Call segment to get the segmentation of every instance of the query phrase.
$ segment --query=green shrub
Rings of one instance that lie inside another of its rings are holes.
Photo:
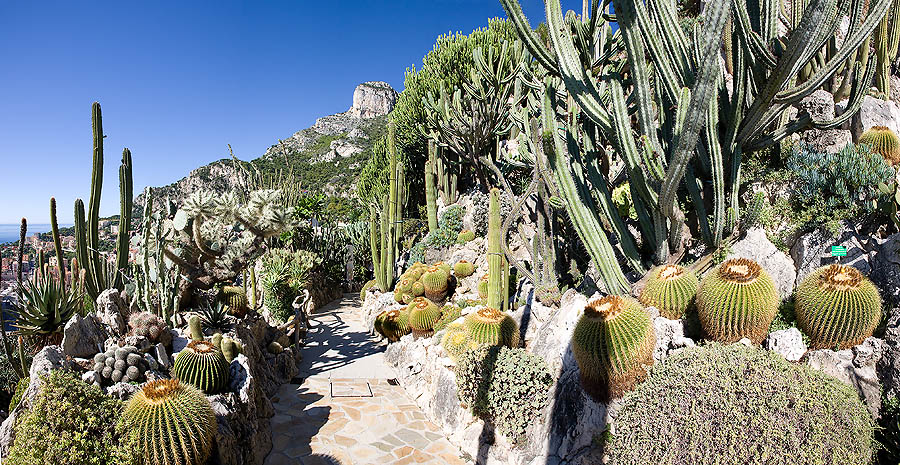
[[[456,370],[459,399],[473,409],[474,413],[491,421],[499,432],[513,442],[521,442],[525,436],[526,428],[546,405],[553,379],[544,359],[518,348],[496,347],[482,346],[474,350],[464,352],[459,358]]]
[[[880,449],[877,455],[877,463],[880,465],[894,465],[900,463],[900,398],[896,397],[885,397],[882,402],[879,424],[880,428],[876,432],[876,439],[880,445]]]
[[[27,389],[30,383],[30,378],[24,377],[20,379],[16,385],[15,391],[9,403],[8,411],[11,412],[17,407],[25,390]]]
[[[465,212],[461,206],[457,205],[451,205],[442,214],[439,220],[438,229],[427,234],[422,240],[411,248],[409,262],[424,262],[424,254],[425,250],[453,246],[457,241],[459,233],[462,229],[462,218]]]
[[[692,465],[731,464],[866,465],[874,453],[874,422],[853,388],[828,375],[804,365],[791,364],[775,353],[739,344],[728,345],[711,344],[685,350],[673,355],[652,369],[646,381],[625,396],[607,450],[612,463],[619,465],[688,464]]]
[[[293,310],[291,306],[296,295],[307,283],[310,272],[320,264],[320,260],[317,254],[303,250],[292,252],[281,249],[272,249],[262,257],[262,265],[263,269],[262,282],[264,293],[264,303],[274,317],[283,323],[293,316]]]
[[[30,409],[15,426],[15,440],[4,463],[11,465],[92,465],[133,463],[127,459],[115,429],[122,407],[122,402],[104,395],[100,390],[81,381],[74,372],[54,371],[43,379],[43,389],[35,398]]]

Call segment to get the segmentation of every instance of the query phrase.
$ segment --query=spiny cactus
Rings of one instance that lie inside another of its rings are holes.
[[[230,375],[228,363],[220,350],[215,347],[209,341],[191,341],[176,357],[172,372],[172,376],[195,386],[208,394],[214,394],[222,391],[227,387]]]
[[[108,350],[104,353],[99,353],[94,356],[93,361],[94,363],[93,370],[100,375],[105,385],[121,382],[140,382],[144,380],[145,374],[149,368],[149,364],[134,346],[125,346]]]
[[[466,260],[459,260],[454,266],[454,273],[457,278],[465,278],[470,276],[474,273],[475,269],[474,265]]]
[[[872,151],[881,155],[893,166],[900,162],[900,138],[890,129],[884,126],[874,126],[862,134],[859,139],[858,143],[869,145]]]
[[[395,258],[398,253],[398,245],[401,233],[399,225],[406,199],[405,169],[402,163],[398,162],[398,157],[394,133],[394,124],[389,122],[387,139],[390,158],[388,197],[383,199],[379,216],[374,205],[370,205],[370,246],[374,271],[378,287],[385,292],[389,290],[394,282],[394,274]]]
[[[123,415],[123,422],[134,437],[138,454],[146,465],[203,465],[210,456],[216,425],[215,415],[207,398],[197,389],[176,379],[166,379],[149,382],[127,402]]]
[[[415,262],[402,276],[402,278],[407,278],[414,282],[419,280],[424,273],[428,267],[424,264],[420,262]]]
[[[478,292],[480,300],[486,300],[489,292],[490,277],[488,273],[480,279],[478,286]]]
[[[380,328],[380,334],[391,342],[396,342],[404,335],[409,333],[409,329],[407,324],[408,318],[403,316],[403,311],[395,309],[386,312],[382,319],[380,324],[376,328]]]
[[[452,305],[445,305],[441,310],[441,315],[437,322],[435,323],[434,327],[434,331],[436,332],[440,331],[458,319],[461,315],[461,310],[458,306]]]
[[[165,345],[171,344],[172,336],[168,328],[163,319],[152,313],[148,312],[140,312],[130,315],[128,323],[132,335],[146,337],[151,343],[161,343]]]
[[[427,299],[416,299],[417,301],[409,307],[409,325],[415,338],[428,337],[434,333],[434,327],[441,316],[441,309],[431,301]]]
[[[410,279],[409,277],[405,277],[400,279],[397,283],[394,289],[395,292],[399,292],[402,294],[406,293],[410,293],[414,280]]]
[[[249,309],[249,303],[247,295],[243,288],[236,286],[224,286],[218,296],[220,301],[224,303],[229,314],[242,319],[247,313]]]
[[[706,274],[701,283],[696,298],[696,304],[701,324],[705,332],[714,340],[726,343],[732,343],[746,337],[758,344],[764,339],[778,310],[779,299],[772,279],[757,262],[744,258],[734,258],[726,261]]]
[[[468,229],[462,229],[458,235],[457,242],[463,244],[474,240],[476,236],[474,232]]]
[[[588,303],[573,332],[572,343],[573,353],[580,370],[582,386],[589,395],[600,401],[604,401],[621,396],[625,391],[629,390],[646,375],[646,366],[653,363],[652,355],[655,345],[655,331],[649,315],[637,301],[631,298],[618,296],[608,296]]]
[[[190,332],[191,338],[194,341],[202,341],[205,337],[202,328],[200,317],[196,315],[192,315],[188,320],[188,324]]]
[[[360,301],[363,302],[365,301],[368,290],[372,288],[376,283],[377,282],[373,279],[374,280],[370,280],[363,285],[360,291]]]
[[[832,264],[818,269],[805,278],[798,287],[795,296],[795,309],[798,326],[810,337],[812,349],[836,348],[845,349],[860,344],[871,335],[881,319],[881,298],[875,285],[855,268],[850,266]]]
[[[442,261],[440,261],[435,263],[432,265],[439,268],[443,271],[449,276],[453,271],[452,267],[448,264]]]
[[[649,277],[645,287],[641,292],[639,300],[643,305],[656,307],[662,316],[669,319],[680,319],[693,301],[699,286],[699,280],[693,272],[679,265],[670,264],[656,267],[649,272]]]
[[[483,307],[477,311],[468,315],[465,320],[465,326],[473,341],[481,344],[494,345],[504,345],[510,347],[517,347],[519,340],[519,332],[518,325],[509,315],[494,308],[488,307]]]
[[[412,285],[411,290],[411,294],[415,297],[423,296],[425,293],[425,289],[424,285],[421,281],[417,281]]]
[[[465,327],[461,324],[455,323],[448,326],[446,331],[441,341],[442,346],[450,358],[455,362],[466,352],[473,349],[479,345],[477,342],[473,341]]]
[[[224,357],[226,361],[230,364],[239,354],[243,353],[243,346],[240,342],[233,339],[229,337],[223,337],[221,344],[221,350]]]
[[[448,286],[448,274],[441,268],[436,266],[432,266],[423,274],[421,279],[424,286],[425,294],[426,297],[434,301],[442,301],[446,297]]]

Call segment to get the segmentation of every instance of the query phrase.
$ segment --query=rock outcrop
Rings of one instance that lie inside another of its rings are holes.
[[[740,257],[752,259],[760,264],[769,274],[775,283],[776,289],[781,299],[786,299],[792,294],[797,275],[793,260],[784,253],[777,249],[775,245],[769,240],[764,229],[760,228],[750,228],[743,239],[733,245],[728,259]]]
[[[369,81],[358,85],[354,91],[353,96],[353,104],[349,111],[351,115],[361,118],[371,118],[388,114],[393,108],[398,98],[398,94],[388,83],[380,81]]]

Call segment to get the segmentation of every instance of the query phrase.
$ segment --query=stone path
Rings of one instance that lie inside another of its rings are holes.
[[[396,464],[461,465],[467,463],[459,457],[459,451],[445,439],[439,428],[430,422],[400,386],[392,385],[389,381],[393,376],[392,369],[384,363],[382,349],[367,333],[359,308],[358,296],[347,294],[341,300],[328,305],[313,316],[313,325],[303,350],[299,376],[304,379],[302,384],[285,384],[274,401],[276,413],[272,420],[273,448],[266,461],[266,465],[298,464],[307,465],[339,465]]]

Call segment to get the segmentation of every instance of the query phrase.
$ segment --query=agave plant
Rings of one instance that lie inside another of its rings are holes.
[[[18,314],[18,320],[15,325],[25,335],[31,336],[35,335],[44,336],[62,332],[65,325],[80,308],[84,296],[76,287],[64,288],[58,279],[45,272],[38,274],[31,279],[23,282],[19,287],[19,301],[15,308]]]
[[[232,328],[234,324],[233,318],[229,315],[228,310],[223,302],[213,302],[215,303],[206,302],[197,312],[202,327],[216,331],[226,332]]]

